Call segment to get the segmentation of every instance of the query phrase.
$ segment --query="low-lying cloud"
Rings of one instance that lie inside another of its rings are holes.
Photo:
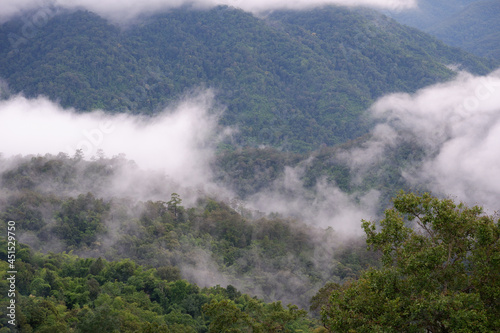
[[[122,114],[109,115],[100,110],[88,113],[77,113],[71,109],[64,109],[59,105],[43,97],[33,99],[17,96],[0,102],[0,152],[7,157],[19,154],[57,154],[62,152],[72,156],[78,149],[88,158],[104,153],[109,156],[125,154],[126,158],[134,160],[142,169],[162,170],[173,179],[188,186],[193,186],[207,182],[211,179],[209,164],[213,156],[215,146],[218,140],[228,133],[228,129],[220,129],[217,124],[219,112],[212,110],[213,92],[205,91],[183,100],[177,106],[166,109],[161,113],[152,117]]]
[[[383,97],[372,106],[371,114],[381,122],[374,131],[373,139],[362,149],[345,152],[346,160],[350,160],[353,168],[372,163],[383,157],[384,149],[392,147],[403,139],[412,141],[425,149],[426,157],[421,164],[403,171],[406,179],[415,185],[420,185],[442,195],[450,195],[468,203],[483,205],[491,211],[498,210],[500,199],[500,127],[500,69],[487,76],[477,77],[467,73],[460,73],[454,80],[425,88],[414,94],[394,94]]]
[[[374,190],[367,193],[357,193],[349,194],[344,192],[336,186],[323,179],[318,182],[312,191],[305,188],[302,177],[304,172],[303,165],[294,168],[286,167],[283,177],[275,181],[272,187],[253,196],[249,200],[251,207],[259,211],[279,213],[286,216],[291,216],[314,226],[324,228],[331,227],[337,232],[345,236],[358,236],[363,234],[361,227],[361,219],[376,218],[379,201],[379,192]]]
[[[0,16],[0,21],[4,21],[11,17],[24,11],[35,10],[48,5],[70,9],[78,9],[83,8],[97,13],[101,15],[112,19],[121,21],[133,18],[141,14],[146,14],[178,7],[185,5],[193,5],[200,8],[207,8],[219,5],[227,5],[253,12],[260,12],[278,9],[292,9],[297,10],[333,4],[347,6],[366,6],[398,10],[416,7],[417,0],[297,0],[293,1],[277,0],[253,0],[249,1],[237,0],[149,0],[142,1],[126,0],[121,1],[103,0],[74,0],[70,1],[64,0],[0,0],[0,6],[2,9]]]

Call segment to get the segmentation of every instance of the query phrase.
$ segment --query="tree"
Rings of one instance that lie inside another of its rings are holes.
[[[175,193],[173,193],[172,192],[170,201],[167,202],[169,211],[170,210],[173,210],[175,216],[177,216],[177,209],[180,205],[182,201],[179,194]]]
[[[100,292],[100,287],[99,283],[96,279],[92,278],[87,281],[87,285],[89,292],[89,296],[91,300],[95,300],[99,294]]]
[[[175,266],[164,266],[157,268],[157,275],[158,275],[160,279],[170,281],[176,281],[181,279],[182,278],[181,273],[179,268]]]
[[[252,318],[238,307],[235,302],[228,299],[224,299],[220,301],[213,299],[211,303],[203,305],[203,309],[206,314],[212,318],[209,328],[209,332],[213,333],[218,332],[249,332],[254,330],[254,322]]]
[[[84,244],[90,246],[97,238],[100,233],[106,231],[103,222],[110,208],[110,204],[103,201],[103,199],[96,199],[92,193],[80,194],[76,199],[70,198],[63,203],[61,210],[57,213],[55,231],[69,246],[79,246]]]
[[[310,327],[305,319],[307,312],[304,310],[300,310],[297,306],[289,304],[285,309],[280,301],[268,304],[263,303],[255,299],[250,298],[247,296],[243,298],[245,304],[241,304],[241,298],[237,302],[227,299],[218,300],[214,299],[209,303],[203,305],[203,310],[205,314],[212,318],[209,327],[209,332],[252,332],[257,333],[262,332],[267,332],[271,333],[278,332],[294,332],[307,331]]]
[[[89,267],[89,273],[93,275],[98,275],[102,270],[105,266],[105,265],[101,257],[98,258],[98,259],[93,262],[92,263]]]
[[[386,210],[385,217],[380,223],[380,229],[375,222],[362,221],[367,238],[367,243],[371,248],[382,252],[383,267],[378,270],[372,269],[365,272],[359,279],[333,289],[328,303],[322,310],[322,320],[326,327],[335,332],[489,332],[497,330],[500,325],[500,223],[492,216],[484,215],[482,208],[475,206],[470,208],[461,203],[457,205],[450,199],[438,199],[426,193],[420,196],[402,192],[394,200],[394,208]]]

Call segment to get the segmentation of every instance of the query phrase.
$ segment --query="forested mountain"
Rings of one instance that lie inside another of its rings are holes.
[[[3,195],[0,205],[0,221],[16,221],[18,241],[30,245],[33,250],[47,252],[71,252],[82,256],[101,257],[110,260],[130,259],[143,266],[159,268],[166,267],[193,283],[209,286],[231,282],[240,291],[261,297],[268,301],[282,300],[286,304],[291,302],[307,309],[314,293],[328,281],[340,282],[358,275],[363,268],[376,264],[377,255],[367,253],[361,241],[343,242],[332,229],[326,230],[278,214],[268,215],[236,206],[238,211],[226,203],[202,194],[190,195],[184,198],[175,193],[166,193],[165,189],[177,186],[163,176],[142,171],[134,175],[129,162],[120,158],[102,158],[95,161],[86,161],[77,156],[72,157],[48,155],[18,159],[15,166],[0,175],[0,185]],[[160,199],[143,201],[138,198],[140,185]],[[31,275],[26,282],[26,292],[35,277]],[[193,201],[188,208],[182,204],[183,199]],[[155,184],[163,184],[161,188],[155,188]],[[123,187],[128,181],[130,188]]]
[[[415,27],[423,31],[425,31],[442,21],[448,19],[462,10],[468,5],[479,0],[443,0],[439,1],[425,0],[419,0],[416,8],[400,11],[394,11],[384,10],[383,12],[389,16],[394,18],[398,21],[410,26]]]
[[[488,0],[484,1],[478,1],[471,4],[458,13],[447,19],[433,26],[428,32],[449,44],[463,49],[474,54],[495,59],[500,59],[500,2],[493,0]]]
[[[498,1],[492,0],[458,0],[430,1],[425,0],[419,1],[417,9],[400,12],[384,12],[400,22],[419,29],[432,35],[452,46],[458,47],[471,53],[476,55],[493,59],[499,59],[500,55],[499,49],[500,41],[499,29],[500,5]]]
[[[221,120],[223,125],[238,125],[239,131],[235,142],[246,145],[269,144],[286,150],[303,151],[313,149],[322,144],[332,145],[355,138],[367,131],[369,125],[361,116],[363,110],[376,98],[389,92],[413,91],[424,86],[451,78],[455,74],[445,65],[456,64],[472,72],[484,74],[493,68],[490,63],[449,47],[421,32],[403,26],[373,11],[331,7],[303,12],[279,11],[263,18],[229,7],[218,7],[211,10],[176,9],[167,13],[143,19],[129,26],[120,28],[89,12],[80,11],[55,15],[27,38],[22,37],[26,27],[23,19],[11,20],[0,27],[0,76],[7,81],[12,92],[30,96],[45,95],[65,106],[84,111],[100,108],[110,112],[153,113],[186,92],[201,87],[210,87],[216,90],[218,102],[227,107]]]
[[[500,191],[491,179],[497,179],[500,71],[490,72],[498,62],[470,54],[369,9],[329,6],[297,11],[277,10],[258,16],[226,5],[202,10],[190,5],[116,25],[90,11],[44,8],[0,25],[0,135],[0,225],[0,307],[16,306],[16,310],[0,317],[0,333],[9,332],[348,332],[493,332],[500,324],[500,221],[479,208],[441,198],[449,194],[474,202],[491,197],[489,208],[496,209]],[[442,16],[455,3],[465,6],[472,0],[448,0],[437,3],[422,1],[422,9],[438,7]],[[68,143],[66,152],[49,153],[43,150],[59,142]],[[208,87],[216,95],[213,103],[203,100]],[[144,150],[132,160],[125,155]]]
[[[309,154],[297,154],[278,151],[272,148],[259,149],[253,148],[239,149],[232,151],[225,151],[218,155],[214,163],[215,179],[243,199],[247,199],[260,192],[268,190],[283,177],[286,168],[296,168],[301,170],[300,182],[302,186],[313,194],[317,185],[322,181],[331,185],[333,184],[346,193],[363,193],[375,189],[381,192],[381,202],[380,213],[400,189],[417,188],[415,184],[410,185],[402,175],[405,165],[417,165],[421,162],[425,155],[424,149],[412,140],[404,140],[392,150],[385,152],[384,159],[372,164],[370,170],[362,176],[349,165],[348,161],[341,157],[342,153],[350,149],[359,148],[371,138],[367,135],[349,143],[330,148],[325,147]],[[419,190],[429,190],[422,186]]]
[[[127,197],[98,197],[91,193],[69,196],[70,192],[91,189],[102,196],[127,163],[119,158],[84,161],[77,155],[73,157],[47,155],[8,161],[15,164],[1,175],[0,226],[5,230],[14,226],[17,239],[15,260],[11,258],[5,238],[0,239],[1,306],[8,307],[14,298],[17,307],[15,325],[8,323],[8,317],[0,317],[0,330],[28,332],[226,332],[333,332],[353,329],[369,333],[372,329],[421,332],[438,328],[454,332],[469,331],[479,327],[486,332],[493,332],[498,325],[499,263],[498,259],[500,228],[497,218],[484,215],[482,209],[432,197],[401,193],[380,223],[363,221],[368,245],[377,251],[367,252],[362,240],[340,238],[332,229],[323,230],[274,215],[260,218],[251,217],[255,212],[231,209],[226,203],[201,197],[193,207],[186,209],[179,194],[172,193],[169,201],[138,201]],[[292,304],[285,306],[280,302],[267,303],[243,293],[246,289],[252,295],[257,294],[269,301],[275,298],[298,301],[305,308],[311,299],[310,314]],[[15,296],[6,297],[13,284],[9,270],[16,267]],[[229,283],[223,288],[214,281],[225,282],[227,277],[238,283],[238,289]],[[33,249],[54,250],[44,255]],[[31,248],[18,241],[30,243]]]
[[[279,302],[267,304],[240,292],[234,286],[203,288],[181,279],[178,269],[166,266],[157,268],[141,266],[128,259],[110,262],[101,258],[80,258],[73,254],[55,253],[44,255],[25,246],[18,246],[18,270],[16,289],[16,325],[7,324],[8,317],[0,317],[0,331],[5,332],[146,332],[156,333],[217,332],[228,328],[241,329],[251,328],[255,331],[272,328],[293,331],[310,331],[321,326],[319,322],[306,317],[307,312],[291,305],[286,307]],[[2,279],[0,289],[7,294],[10,282],[5,274],[8,269],[6,248],[7,244],[2,238],[1,242],[0,263]],[[11,305],[2,294],[0,302],[5,308]]]

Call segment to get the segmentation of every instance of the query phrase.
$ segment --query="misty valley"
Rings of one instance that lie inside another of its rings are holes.
[[[215,1],[144,2],[82,1],[71,3],[6,0],[0,18],[0,246],[0,332],[499,332],[500,323],[500,186],[500,59],[498,55],[500,38],[495,29],[500,8],[490,0],[447,0],[439,2],[401,0],[261,2]]]

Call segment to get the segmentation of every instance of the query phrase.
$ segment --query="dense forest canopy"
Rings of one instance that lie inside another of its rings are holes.
[[[1,175],[2,194],[0,220],[6,229],[8,221],[15,221],[18,240],[17,255],[19,304],[22,309],[18,318],[19,327],[40,331],[57,328],[61,331],[85,331],[87,327],[101,327],[105,331],[135,331],[147,328],[153,332],[165,330],[215,332],[221,327],[252,327],[266,331],[269,325],[290,331],[320,327],[318,312],[315,319],[305,317],[310,298],[328,281],[340,282],[359,275],[362,269],[377,263],[378,254],[367,252],[361,242],[340,240],[332,229],[326,230],[277,215],[267,215],[240,207],[237,212],[226,203],[209,197],[201,197],[191,206],[184,206],[183,199],[178,193],[155,193],[164,200],[140,201],[131,191],[120,196],[108,191],[121,169],[133,167],[123,158],[117,157],[86,161],[77,154],[72,157],[60,154],[6,160],[12,166]],[[253,299],[242,292],[258,296],[266,301],[298,304],[302,310]],[[2,246],[2,263],[7,264],[7,246]],[[176,184],[165,183],[165,189],[176,189]],[[162,176],[156,176],[152,182],[166,182]],[[178,298],[172,296],[176,288],[181,288]],[[148,173],[143,171],[142,180],[147,179]],[[49,252],[45,256],[38,251]]]
[[[394,208],[386,211],[385,218],[378,223],[363,221],[363,227],[367,236],[367,245],[382,252],[383,268],[367,270],[358,280],[347,284],[329,286],[333,291],[327,305],[322,309],[323,321],[332,332],[348,331],[365,332],[497,332],[500,324],[500,304],[498,296],[500,291],[500,223],[498,216],[486,216],[479,206],[469,207],[461,203],[457,204],[449,199],[440,200],[426,193],[420,196],[410,193],[400,193],[394,201]]]
[[[320,325],[317,321],[306,318],[306,312],[291,305],[287,307],[278,302],[267,304],[241,293],[230,285],[225,288],[218,286],[204,289],[181,279],[177,268],[169,266],[155,268],[140,266],[128,259],[114,262],[109,262],[101,258],[83,259],[71,254],[61,253],[44,255],[34,252],[29,247],[19,246],[18,265],[20,272],[17,276],[17,327],[19,332],[219,332],[235,327],[253,327],[267,332],[270,326],[282,331],[312,330]],[[7,269],[6,254],[2,251],[2,281],[0,285],[3,296],[9,288],[5,273]],[[6,322],[8,318],[1,318],[2,332],[11,332]],[[2,296],[1,305],[6,307],[9,301]],[[6,245],[3,239],[0,243],[4,249]]]
[[[95,14],[83,11],[65,12],[52,16],[39,28],[33,26],[33,36],[23,37],[26,23],[22,19],[12,20],[0,26],[0,77],[5,79],[13,93],[22,93],[30,97],[45,95],[67,107],[83,111],[102,109],[109,112],[154,113],[190,90],[202,87],[215,88],[218,102],[227,107],[221,119],[222,125],[237,125],[240,131],[235,143],[246,145],[268,144],[286,150],[303,151],[344,142],[367,132],[371,124],[362,116],[364,110],[377,98],[387,93],[400,91],[411,92],[430,84],[449,79],[455,74],[447,66],[455,63],[474,73],[485,74],[491,70],[493,62],[474,57],[460,50],[451,48],[421,32],[401,25],[374,11],[334,7],[305,11],[277,11],[263,19],[231,7],[218,7],[210,10],[176,9],[166,13],[147,18],[121,29]]]
[[[485,332],[494,331],[498,315],[500,223],[497,217],[485,215],[480,207],[468,207],[448,199],[441,200],[428,194],[401,193],[394,200],[394,208],[386,211],[380,223],[363,221],[367,244],[375,251],[368,253],[361,241],[341,239],[338,233],[277,216],[257,217],[255,212],[231,209],[226,203],[207,198],[190,207],[182,207],[182,197],[173,192],[168,201],[137,202],[130,198],[97,198],[91,192],[76,197],[66,196],[79,184],[74,182],[81,174],[104,181],[113,174],[108,165],[121,161],[105,160],[86,162],[78,158],[45,156],[26,160],[1,176],[4,192],[0,220],[5,229],[15,220],[17,239],[31,243],[31,248],[21,243],[16,246],[18,326],[23,332],[52,330],[81,332],[98,327],[100,331],[203,332],[240,331],[269,332],[324,331],[323,325],[332,332],[354,329],[362,332],[411,330],[439,332],[478,328]],[[242,293],[258,294],[269,302],[275,299],[292,300],[307,309],[310,300],[312,318],[294,305],[283,306],[281,302],[267,303]],[[9,287],[7,272],[8,260],[6,241],[2,238],[2,289],[5,296]],[[56,253],[42,254],[37,251],[60,243]],[[213,286],[217,281],[233,281],[239,285]],[[44,187],[48,183],[57,184],[53,189]],[[2,305],[10,300],[3,296]],[[60,170],[66,170],[62,179]]]
[[[445,0],[439,1],[421,0],[417,9],[399,12],[397,11],[385,11],[386,14],[402,23],[419,29],[435,36],[449,45],[458,47],[471,53],[480,56],[498,60],[500,55],[499,51],[500,37],[498,26],[498,17],[500,13],[500,7],[498,1],[492,0]]]
[[[10,313],[0,318],[0,332],[470,332],[495,332],[500,324],[499,218],[496,214],[500,192],[497,187],[500,95],[500,70],[492,71],[499,61],[480,58],[446,44],[416,29],[404,26],[372,9],[336,6],[252,13],[228,6],[200,8],[191,4],[153,14],[124,16],[121,25],[84,9],[41,7],[0,24],[0,229],[0,305]],[[489,1],[449,0],[432,5],[423,0],[423,8],[439,8],[443,14],[453,1],[463,4],[442,28],[456,30],[453,19],[473,16],[486,8],[497,8]],[[469,34],[487,34],[487,30],[468,22]],[[493,34],[481,46],[495,54]],[[469,202],[483,202],[485,209],[473,205]]]

